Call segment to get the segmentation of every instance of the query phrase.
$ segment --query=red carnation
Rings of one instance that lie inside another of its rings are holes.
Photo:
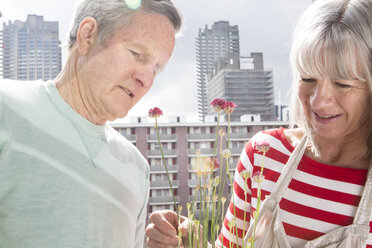
[[[233,113],[235,109],[237,106],[234,102],[230,101],[226,102],[224,109],[225,112],[229,114]]]
[[[213,168],[216,169],[216,168],[220,168],[220,166],[219,162],[217,158],[214,159],[214,164]]]
[[[161,116],[162,114],[163,116],[163,113],[161,109],[157,107],[153,107],[155,108],[151,108],[149,111],[149,117],[152,118],[156,118]]]
[[[214,99],[211,103],[211,104],[216,111],[220,111],[224,109],[225,107],[226,101],[223,99],[218,98]]]

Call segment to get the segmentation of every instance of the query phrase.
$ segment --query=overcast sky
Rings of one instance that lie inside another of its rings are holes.
[[[197,101],[196,78],[195,49],[195,41],[199,28],[204,29],[205,25],[211,26],[214,22],[222,20],[229,21],[231,25],[238,25],[240,34],[240,47],[242,55],[248,55],[252,52],[263,52],[265,68],[274,70],[275,102],[279,103],[279,90],[281,97],[281,104],[288,104],[288,94],[291,82],[291,72],[288,59],[291,37],[294,27],[301,13],[311,4],[311,0],[173,0],[174,4],[179,8],[182,14],[184,23],[183,28],[176,41],[176,46],[172,57],[164,71],[156,78],[153,87],[145,97],[129,112],[129,116],[146,116],[149,108],[156,106],[160,107],[166,116],[175,115],[187,115],[187,121],[197,120]],[[76,0],[1,0],[0,9],[2,16],[0,21],[5,22],[17,20],[25,21],[28,14],[44,15],[44,21],[59,21],[61,43],[66,43],[69,26]],[[63,62],[68,54],[63,51]]]

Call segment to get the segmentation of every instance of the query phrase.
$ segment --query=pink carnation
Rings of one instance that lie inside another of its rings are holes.
[[[161,109],[157,107],[153,107],[155,108],[151,108],[149,111],[149,117],[152,118],[156,118],[161,116],[162,114],[163,116],[163,113]]]
[[[229,114],[233,113],[237,106],[234,102],[230,101],[229,101],[227,102],[226,103],[224,109],[225,112]]]
[[[260,171],[256,171],[253,175],[253,180],[258,184],[260,184],[264,181],[265,177]]]
[[[211,102],[211,104],[216,111],[219,111],[224,110],[226,102],[224,99],[217,98],[215,99]]]
[[[259,141],[255,143],[255,149],[257,149],[257,150],[262,152],[265,153],[271,148],[269,143],[266,141]]]
[[[219,162],[217,158],[215,158],[214,161],[213,166],[214,164],[213,168],[215,168],[213,169],[220,168],[220,166]]]

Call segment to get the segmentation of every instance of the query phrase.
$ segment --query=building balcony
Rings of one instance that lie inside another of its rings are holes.
[[[193,133],[195,134],[188,134],[187,136],[187,140],[190,141],[214,141],[216,136],[216,134],[214,133],[210,133],[206,134],[208,133],[203,134],[197,133]]]
[[[188,152],[188,156],[192,157],[196,157],[197,156],[197,152],[201,151],[200,152],[200,154],[203,156],[213,156],[214,150],[215,149],[207,148],[199,148],[197,149],[188,149],[187,154]],[[217,153],[217,148],[216,151]]]
[[[159,134],[160,141],[163,142],[176,142],[177,140],[177,135],[175,134]],[[158,142],[158,139],[156,134],[148,134],[147,137],[147,142]]]
[[[247,140],[252,137],[253,137],[254,133],[247,133],[240,132],[236,133],[230,133],[230,140]]]
[[[188,170],[190,173],[194,173],[195,175],[196,171],[193,167],[193,165],[189,164],[188,166]],[[219,169],[217,168],[216,168],[212,171],[215,172]]]
[[[164,165],[156,165],[158,166],[151,165],[150,168],[150,173],[154,174],[157,173],[166,173],[166,170]],[[171,173],[177,173],[179,170],[179,166],[177,165],[168,165],[167,168],[168,168],[168,172]]]
[[[170,189],[168,180],[163,180],[165,181],[151,181],[150,184],[150,188],[153,189],[166,189],[166,188]],[[172,186],[172,188],[178,188],[179,184],[179,181],[177,180],[173,180],[172,182],[171,180]]]
[[[200,182],[203,186],[204,183],[209,183],[210,178],[201,178],[201,182],[200,179],[189,179],[188,181],[188,185],[190,188],[194,188],[197,186],[195,185],[200,185]]]
[[[132,135],[122,134],[126,139],[133,143],[134,142],[136,142],[137,138],[137,136],[136,135]]]
[[[234,156],[240,156],[242,151],[244,148],[229,148],[230,152],[231,150],[231,155]]]
[[[151,196],[149,199],[149,205],[167,205],[172,204],[174,203],[173,198],[172,196]],[[180,199],[180,197],[179,196],[175,196],[176,203],[179,203]]]
[[[147,157],[150,158],[160,158],[162,157],[161,152],[160,150],[148,150],[147,153]],[[178,155],[178,150],[174,149],[170,150],[163,150],[163,153],[165,157],[177,157]]]
[[[192,216],[196,219],[200,219],[199,218],[201,215],[200,210],[198,209],[194,211],[194,216]],[[212,215],[213,213],[212,209],[209,209],[208,219],[210,220],[212,219]],[[216,211],[217,211],[215,208],[215,213],[216,215]],[[205,214],[205,213],[206,212],[202,213]],[[219,218],[220,220],[220,217]]]

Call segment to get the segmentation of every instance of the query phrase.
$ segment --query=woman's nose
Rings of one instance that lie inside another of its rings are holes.
[[[310,97],[310,101],[313,107],[318,108],[319,108],[332,102],[333,96],[334,96],[334,92],[332,88],[331,82],[328,78],[324,80],[318,80],[315,88]]]

